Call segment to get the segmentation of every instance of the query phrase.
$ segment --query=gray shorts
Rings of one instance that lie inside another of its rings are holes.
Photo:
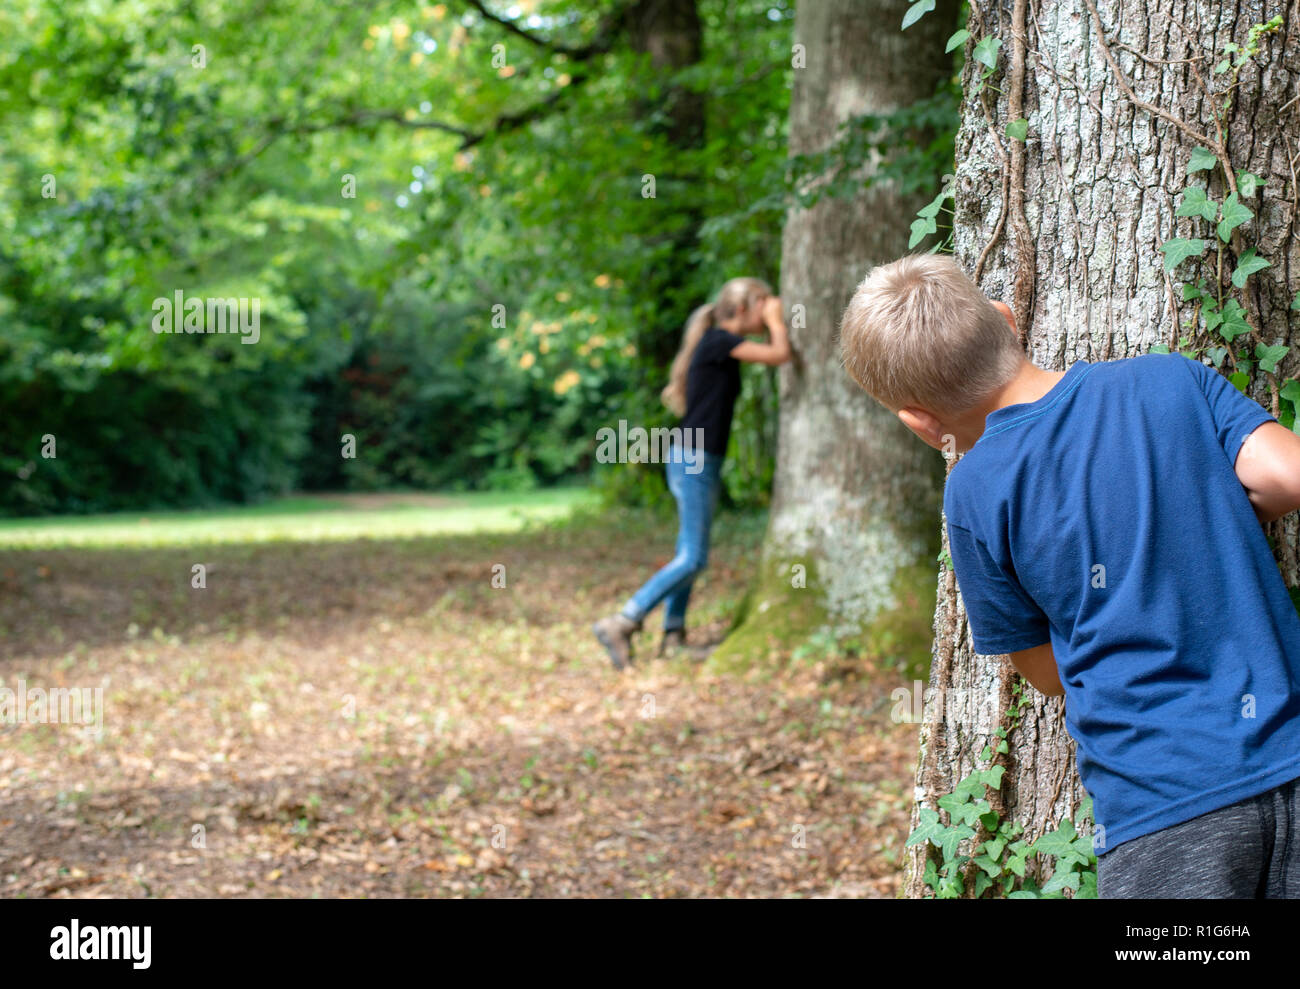
[[[1124,843],[1097,858],[1098,898],[1127,898],[1300,898],[1300,778],[1261,794]]]

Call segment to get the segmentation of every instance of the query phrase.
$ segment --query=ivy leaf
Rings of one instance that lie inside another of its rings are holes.
[[[939,212],[943,203],[948,197],[948,193],[944,191],[938,194],[931,202],[917,212],[919,217],[935,218]]]
[[[1217,231],[1221,240],[1227,243],[1232,230],[1254,217],[1253,212],[1238,201],[1237,193],[1230,193],[1222,207],[1222,220],[1218,223]]]
[[[995,878],[1001,871],[1001,864],[994,859],[988,856],[979,856],[971,860],[991,878]]]
[[[1250,326],[1245,317],[1245,310],[1236,299],[1229,299],[1220,313],[1221,322],[1218,328],[1221,335],[1230,343],[1237,337],[1250,331]]]
[[[1030,890],[1022,889],[1008,894],[1007,899],[1038,899],[1038,894]]]
[[[1268,346],[1257,344],[1254,355],[1259,359],[1259,368],[1268,373],[1275,373],[1278,362],[1286,356],[1290,348],[1284,345]]]
[[[945,53],[950,52],[957,47],[963,44],[970,36],[970,32],[963,28],[954,33],[949,39],[945,48]]]
[[[922,878],[925,884],[937,892],[939,883],[939,877],[936,868],[935,863],[933,859],[927,859],[926,867]]]
[[[1216,346],[1207,349],[1207,355],[1211,357],[1213,364],[1216,368],[1220,368],[1228,351],[1226,347]]]
[[[1029,847],[1031,853],[1050,855],[1055,857],[1067,854],[1072,851],[1071,844],[1077,836],[1073,823],[1068,819],[1064,819],[1056,830],[1044,834]]]
[[[1198,171],[1211,169],[1219,162],[1213,152],[1206,148],[1198,146],[1192,150],[1187,170],[1189,175]]]
[[[973,54],[976,60],[991,70],[996,67],[998,52],[1002,42],[999,38],[988,36],[979,40],[974,49]]]
[[[994,879],[981,872],[976,874],[974,885],[974,894],[977,899],[983,892],[994,884]]]
[[[1265,180],[1250,172],[1245,172],[1238,169],[1237,174],[1238,188],[1242,196],[1246,198],[1252,198],[1259,188],[1267,184]]]
[[[1203,290],[1198,285],[1190,283],[1183,283],[1181,292],[1182,296],[1182,301],[1186,302],[1195,299],[1202,298],[1204,294]]]
[[[1255,247],[1251,247],[1245,251],[1239,259],[1232,276],[1232,284],[1240,289],[1244,288],[1245,282],[1249,275],[1270,266],[1270,262],[1266,259],[1257,255]]]
[[[945,830],[936,844],[942,851],[945,858],[952,858],[956,855],[960,842],[975,835],[975,831],[967,826],[961,825],[951,827]]]
[[[935,8],[935,0],[916,0],[908,10],[904,16],[902,23],[903,31],[916,22],[922,16]]]
[[[1007,124],[1005,131],[1006,135],[1011,138],[1019,141],[1024,142],[1027,136],[1028,122],[1026,118],[1020,118]]]
[[[933,218],[919,218],[911,223],[911,235],[908,246],[910,250],[928,235],[937,231],[937,224]]]
[[[983,846],[983,850],[985,854],[995,860],[999,859],[1006,845],[1005,839],[992,838],[985,842]]]
[[[1300,381],[1293,379],[1289,379],[1280,390],[1280,396],[1284,399],[1290,400],[1293,404],[1300,405]]]
[[[1043,888],[1044,893],[1058,892],[1066,888],[1078,890],[1080,882],[1080,876],[1075,870],[1058,867]]]
[[[1241,392],[1245,395],[1249,382],[1249,375],[1243,371],[1238,371],[1229,376],[1230,382]]]
[[[1300,310],[1300,291],[1297,292],[1291,303],[1290,308],[1294,310]]]
[[[1160,344],[1158,345],[1154,345],[1149,349],[1148,353],[1165,354],[1169,354],[1170,350],[1169,346],[1164,344]]]
[[[1207,242],[1200,239],[1174,238],[1162,244],[1158,249],[1165,254],[1164,266],[1166,271],[1171,271],[1180,263],[1189,257],[1203,254],[1207,246]]]
[[[1081,874],[1081,884],[1079,889],[1075,894],[1074,899],[1097,899],[1097,875],[1095,870],[1089,870]]]
[[[1219,204],[1215,201],[1208,198],[1204,189],[1196,186],[1188,186],[1182,192],[1183,200],[1176,212],[1176,216],[1183,217],[1198,216],[1210,222],[1214,222],[1218,214]]]
[[[933,838],[945,830],[945,826],[941,823],[937,811],[922,807],[919,812],[919,822],[917,827],[907,839],[905,847],[910,847],[924,842]]]

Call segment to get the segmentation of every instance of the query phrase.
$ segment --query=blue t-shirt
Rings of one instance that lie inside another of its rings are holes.
[[[977,655],[999,655],[1051,642],[1065,696],[1067,728],[1076,743],[1081,781],[1094,800],[1099,856],[1127,841],[1254,796],[1300,776],[1300,620],[1233,463],[1246,436],[1273,417],[1212,368],[1177,354],[1152,354],[1108,362],[1076,362],[1042,399],[993,410],[981,437],[950,471],[944,496],[950,551]]]

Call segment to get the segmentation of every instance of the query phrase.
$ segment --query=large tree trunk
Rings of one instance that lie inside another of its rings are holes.
[[[1162,344],[1179,350],[1182,335],[1222,344],[1192,331],[1193,305],[1181,301],[1180,283],[1189,279],[1189,266],[1165,275],[1159,245],[1173,237],[1215,238],[1209,222],[1175,216],[1194,140],[1176,124],[1134,104],[1117,78],[1117,67],[1136,95],[1213,139],[1217,131],[1197,75],[1209,86],[1225,83],[1211,71],[1227,41],[1244,44],[1250,27],[1275,11],[1256,1],[1225,5],[1185,0],[1099,0],[1095,14],[1087,4],[1042,4],[1027,0],[981,0],[972,11],[967,52],[984,35],[1003,39],[994,91],[974,95],[981,65],[969,59],[962,78],[968,98],[957,143],[955,255],[987,294],[1012,306],[1034,364],[1059,371],[1080,358],[1094,362],[1133,356]],[[1300,260],[1294,232],[1296,188],[1288,158],[1296,152],[1300,19],[1291,0],[1282,34],[1265,38],[1257,61],[1243,68],[1227,130],[1226,151],[1232,165],[1268,180],[1260,198],[1242,199],[1257,215],[1225,244],[1224,285],[1244,244],[1254,244],[1273,264],[1238,293],[1260,334],[1239,339],[1237,349],[1253,352],[1256,342],[1291,343],[1287,309],[1295,289],[1285,278]],[[1014,677],[1005,658],[975,656],[951,565],[940,576],[930,698],[923,717],[913,824],[965,775],[988,764],[978,758],[1008,709]],[[1083,796],[1060,698],[1048,699],[1025,686],[1031,701],[1011,739],[1000,798],[1004,815],[1023,823],[1031,840],[1075,812]],[[1297,583],[1295,516],[1273,526],[1288,584]],[[907,850],[904,895],[927,895],[921,876],[930,845]],[[1028,119],[1028,141],[1022,145],[1005,136],[1005,125],[1019,116]],[[1208,182],[1211,198],[1225,199],[1224,176],[1216,171]],[[1256,379],[1250,394],[1276,412],[1266,386]],[[1296,361],[1289,357],[1278,370],[1293,375]],[[1108,63],[1102,44],[1109,43],[1116,65]],[[1191,184],[1206,185],[1206,172]]]
[[[935,523],[940,504],[942,461],[895,418],[858,388],[842,369],[838,341],[838,321],[856,286],[874,265],[906,253],[911,220],[936,191],[903,197],[894,182],[881,179],[853,197],[823,198],[809,209],[794,208],[784,227],[781,286],[795,359],[780,370],[780,424],[772,506],[759,577],[750,592],[738,626],[715,654],[715,665],[742,665],[771,646],[789,646],[818,629],[859,635],[868,649],[923,669],[932,643],[931,610],[939,544]],[[946,0],[904,33],[900,28],[907,0],[820,0],[797,6],[794,43],[804,47],[805,67],[796,66],[788,138],[792,155],[813,153],[832,145],[843,122],[867,113],[885,114],[931,95],[953,66],[942,45],[956,24],[957,2]]]

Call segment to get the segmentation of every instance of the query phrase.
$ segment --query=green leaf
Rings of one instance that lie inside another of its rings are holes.
[[[1289,351],[1289,347],[1283,345],[1271,346],[1266,346],[1262,344],[1256,344],[1255,355],[1259,360],[1259,368],[1268,373],[1276,373],[1278,362],[1284,358]]]
[[[1067,818],[1053,831],[1045,833],[1029,847],[1032,853],[1058,856],[1072,852],[1071,844],[1077,836],[1073,823]]]
[[[1280,396],[1284,399],[1291,401],[1293,404],[1300,405],[1300,381],[1293,379],[1288,379],[1280,390]]]
[[[1094,868],[1081,873],[1081,884],[1079,890],[1075,893],[1074,899],[1097,899],[1097,874]]]
[[[1291,303],[1290,308],[1294,310],[1300,310],[1300,291],[1297,292]]]
[[[991,70],[996,68],[998,52],[1002,42],[999,38],[988,36],[979,40],[974,49],[973,54],[976,60]]]
[[[963,825],[950,827],[943,832],[934,842],[942,851],[945,858],[953,859],[962,840],[975,836],[975,831]]]
[[[1207,348],[1206,354],[1211,357],[1213,364],[1216,368],[1220,368],[1228,351],[1226,347],[1220,346]]]
[[[943,203],[948,197],[948,192],[940,192],[931,202],[917,212],[918,217],[935,218],[939,212]]]
[[[905,15],[902,22],[902,30],[906,29],[920,19],[921,16],[935,8],[936,0],[917,0],[909,8]]]
[[[1250,332],[1250,326],[1245,317],[1245,310],[1236,299],[1229,299],[1219,314],[1221,321],[1218,327],[1220,333],[1230,344],[1237,336]],[[1210,319],[1207,315],[1207,327]]]
[[[994,879],[981,872],[976,874],[974,882],[974,894],[977,899],[987,889],[994,885]]]
[[[1196,186],[1189,186],[1182,191],[1183,200],[1176,212],[1176,216],[1183,217],[1198,216],[1210,222],[1214,222],[1218,214],[1219,204],[1215,201],[1208,198],[1204,189]]]
[[[1222,212],[1222,220],[1218,223],[1217,231],[1221,240],[1228,242],[1231,230],[1253,218],[1254,214],[1250,209],[1240,203],[1236,193],[1231,193],[1223,203]]]
[[[1001,858],[1000,857],[1006,845],[1005,839],[993,838],[986,841],[983,846],[983,850],[986,855],[996,860]]]
[[[923,875],[923,882],[932,889],[937,891],[939,883],[939,878],[934,860],[928,858]]]
[[[1010,899],[1034,899],[1039,898],[1036,892],[1029,890],[1023,889],[1008,894],[1007,898]]]
[[[1207,246],[1207,242],[1200,239],[1174,238],[1161,245],[1158,249],[1165,254],[1165,271],[1171,271],[1186,258],[1202,254]]]
[[[1230,382],[1244,395],[1249,384],[1249,375],[1243,371],[1238,371],[1229,376]]]
[[[1154,345],[1149,349],[1148,353],[1169,354],[1170,350],[1169,346],[1164,344],[1160,344],[1158,345]]]
[[[1242,254],[1232,275],[1232,283],[1239,289],[1244,288],[1245,282],[1249,275],[1270,266],[1270,262],[1266,259],[1257,255],[1255,247],[1251,247]]]
[[[1020,118],[1007,124],[1005,131],[1008,137],[1022,142],[1026,139],[1028,127],[1028,121],[1024,118]]]
[[[1192,150],[1187,171],[1191,174],[1198,171],[1211,169],[1218,163],[1218,159],[1213,152],[1206,148],[1198,146]]]
[[[1195,299],[1202,298],[1204,294],[1203,290],[1198,285],[1190,283],[1183,283],[1181,292],[1182,301],[1186,302]]]
[[[970,37],[970,33],[967,29],[963,28],[954,33],[949,39],[945,48],[945,53],[950,52],[957,47],[963,44]]]
[[[996,877],[1002,870],[1000,863],[991,857],[986,855],[974,857],[973,862],[990,877]]]
[[[1066,888],[1077,890],[1080,884],[1080,876],[1076,871],[1058,866],[1051,877],[1043,887],[1043,893],[1058,892]]]
[[[910,250],[928,235],[937,231],[937,224],[933,218],[919,218],[911,223],[911,235],[908,246]]]
[[[1238,170],[1237,175],[1238,188],[1242,196],[1246,198],[1252,198],[1256,193],[1259,188],[1267,184],[1266,181],[1253,173],[1244,171]]]
[[[921,807],[918,815],[919,819],[918,826],[907,839],[904,847],[909,847],[929,840],[942,833],[946,829],[940,820],[938,813],[934,809]]]

